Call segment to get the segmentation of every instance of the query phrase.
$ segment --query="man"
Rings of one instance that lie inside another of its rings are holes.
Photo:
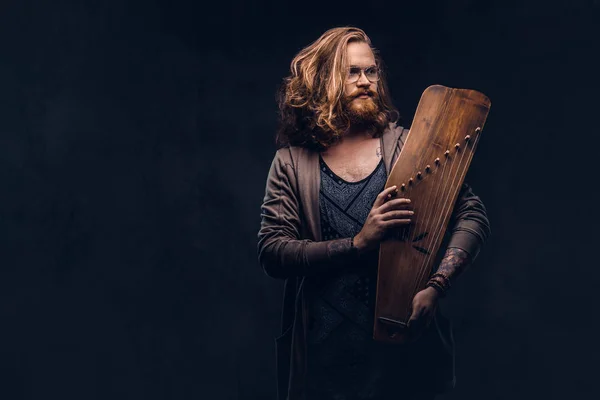
[[[393,118],[397,114],[391,103],[379,60],[366,34],[358,28],[343,27],[329,30],[316,41],[298,53],[291,63],[291,75],[285,79],[279,100],[281,119],[277,140],[281,147],[276,153],[269,172],[261,215],[258,248],[259,260],[267,275],[285,280],[281,335],[277,340],[278,399],[338,399],[433,399],[435,395],[454,385],[454,349],[449,323],[438,313],[437,303],[460,273],[472,262],[490,232],[484,206],[467,184],[463,185],[449,226],[444,256],[425,289],[415,294],[409,326],[421,337],[409,345],[392,345],[374,342],[372,333],[379,244],[393,229],[410,224],[415,217],[408,199],[396,197],[397,187],[384,188],[387,177],[405,140],[408,130],[396,125]]]

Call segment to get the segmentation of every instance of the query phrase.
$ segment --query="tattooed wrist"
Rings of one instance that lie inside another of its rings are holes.
[[[471,262],[470,255],[465,251],[459,248],[448,248],[438,268],[437,273],[443,274],[445,276],[450,280],[455,278],[462,273]]]

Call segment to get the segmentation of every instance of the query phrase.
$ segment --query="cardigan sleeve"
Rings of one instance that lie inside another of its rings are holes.
[[[267,275],[276,278],[284,279],[295,276],[301,276],[314,275],[330,269],[339,267],[356,255],[351,238],[346,238],[324,241],[313,241],[301,238],[301,209],[297,189],[297,184],[291,159],[285,156],[288,149],[285,148],[278,150],[273,160],[268,174],[263,202],[261,208],[261,222],[258,234],[258,260]]]
[[[470,256],[472,262],[478,254],[481,248],[491,233],[490,226],[485,207],[483,203],[479,197],[473,193],[472,188],[465,182],[460,191],[449,225],[451,237],[447,248],[459,248],[467,252]]]

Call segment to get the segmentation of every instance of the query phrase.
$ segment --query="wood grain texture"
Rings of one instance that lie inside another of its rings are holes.
[[[490,100],[483,94],[474,90],[449,88],[441,85],[432,85],[424,91],[419,102],[411,128],[401,152],[387,180],[386,188],[396,184],[400,190],[398,197],[408,197],[415,213],[413,224],[396,232],[393,236],[382,242],[380,248],[374,330],[374,339],[383,342],[404,343],[414,339],[407,327],[413,296],[424,288],[428,280],[461,187],[469,167],[491,105]]]

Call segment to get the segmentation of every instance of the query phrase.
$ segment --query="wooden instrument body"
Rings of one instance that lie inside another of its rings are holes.
[[[491,105],[490,100],[483,94],[473,90],[449,88],[435,84],[424,91],[418,105],[412,125],[400,155],[394,165],[386,183],[386,188],[396,184],[399,189],[398,196],[411,199],[411,206],[415,213],[413,223],[381,243],[380,247],[374,329],[374,339],[382,342],[405,343],[413,339],[407,323],[410,316],[412,301],[416,293],[425,288],[455,205],[461,187],[470,164]]]

